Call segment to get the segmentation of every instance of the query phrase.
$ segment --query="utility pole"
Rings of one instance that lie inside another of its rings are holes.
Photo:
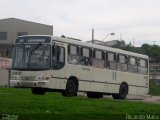
[[[94,42],[94,29],[92,27],[92,45]]]
[[[120,33],[120,41],[122,41],[122,33]]]

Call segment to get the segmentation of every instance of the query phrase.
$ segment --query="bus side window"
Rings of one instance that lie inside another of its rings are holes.
[[[117,57],[117,70],[123,71],[127,71],[127,56],[120,54],[118,54]]]
[[[116,62],[116,54],[115,53],[107,52],[106,55],[107,53],[106,57],[107,55],[106,62],[106,68],[108,68],[112,70],[116,70],[117,63]]]
[[[98,68],[102,68],[103,70],[104,66],[104,58],[105,54],[104,56],[104,51],[98,50],[93,50],[93,67]]]
[[[69,64],[73,64],[78,65],[79,63],[79,47],[74,45],[68,45],[68,62]]]
[[[58,47],[57,50],[57,61],[63,64],[65,63],[65,49],[62,47]],[[63,66],[63,65],[62,64],[62,66]]]
[[[91,60],[92,56],[92,49],[83,47],[81,47],[80,51],[81,49],[80,53],[81,57],[80,55],[80,64],[86,66],[92,66],[92,58]]]
[[[65,64],[65,49],[64,48],[59,46],[53,45],[52,48],[52,68],[56,70],[63,68]]]
[[[138,64],[138,71],[140,74],[147,75],[148,73],[148,61],[144,59],[139,59]]]
[[[128,57],[128,71],[132,73],[137,73],[138,68],[137,70],[138,67],[137,64],[137,59],[134,57]]]

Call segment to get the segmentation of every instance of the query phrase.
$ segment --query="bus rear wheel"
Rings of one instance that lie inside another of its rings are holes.
[[[32,94],[37,95],[44,95],[45,94],[45,90],[42,88],[31,88],[31,90]]]
[[[91,92],[87,92],[87,97],[90,98],[102,98],[103,96],[103,94],[101,93]]]
[[[76,80],[68,80],[66,85],[66,89],[61,92],[62,94],[62,96],[70,97],[75,96],[77,96],[77,93],[78,87],[75,81]]]
[[[122,83],[120,86],[119,93],[117,94],[112,94],[112,97],[115,99],[126,99],[126,97],[128,93],[128,85],[126,83]]]

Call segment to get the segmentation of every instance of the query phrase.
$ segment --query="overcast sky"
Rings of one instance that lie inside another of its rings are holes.
[[[113,36],[109,36],[104,40],[108,41],[114,39],[118,39],[122,38],[127,42],[131,42],[133,45],[133,40],[135,41],[134,43],[136,46],[147,42],[147,43],[151,44],[155,43],[160,45],[160,0],[0,0],[0,19],[8,18],[12,17],[32,21],[42,23],[44,24],[53,25],[54,29],[54,35],[59,36],[63,34],[66,36],[82,39],[84,41],[91,40],[91,31],[93,27],[95,31],[95,39],[101,40],[107,35],[112,32],[116,34]]]

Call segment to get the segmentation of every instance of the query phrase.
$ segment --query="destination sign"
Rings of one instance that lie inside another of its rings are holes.
[[[16,39],[16,43],[50,43],[51,42],[51,38],[50,37],[42,36],[29,36],[25,37],[18,37],[20,38]]]

